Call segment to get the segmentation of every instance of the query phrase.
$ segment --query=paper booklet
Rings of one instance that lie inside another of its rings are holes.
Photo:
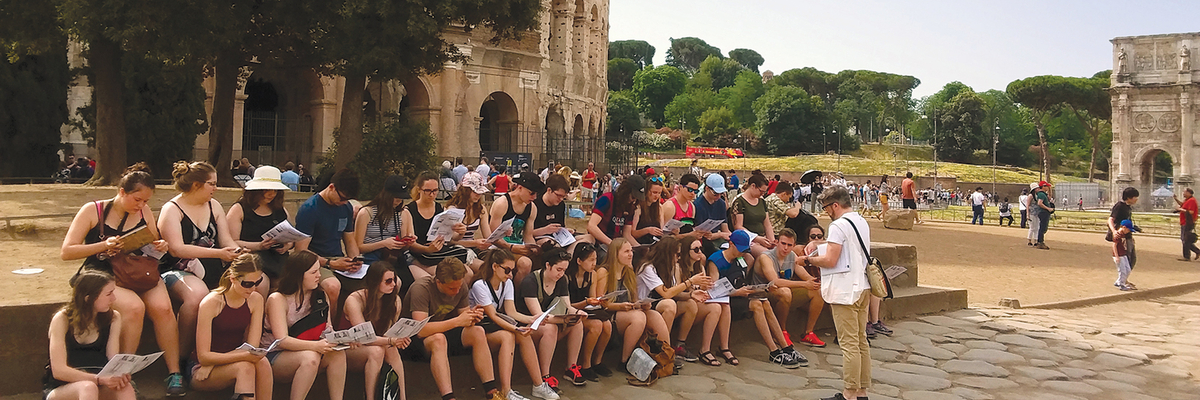
[[[277,339],[265,348],[259,348],[252,345],[247,342],[235,349],[240,350],[247,350],[252,354],[258,356],[262,356],[273,351],[283,339]]]
[[[575,236],[566,228],[560,228],[552,234],[551,233],[551,238],[561,247],[566,247],[571,245],[576,241]]]
[[[397,321],[385,332],[384,336],[394,338],[407,338],[417,335],[422,328],[430,321],[431,317],[428,317],[423,320],[419,321],[411,319],[402,318]]]
[[[664,224],[663,231],[666,232],[673,232],[679,229],[684,226],[684,223],[680,221],[675,219],[671,219]]]
[[[726,278],[721,278],[715,282],[711,288],[707,292],[711,298],[728,297],[735,289],[730,281]]]
[[[157,239],[152,231],[148,229],[146,225],[143,225],[126,234],[119,237],[118,240],[122,245],[122,247],[126,253],[142,248],[150,244]]]
[[[128,354],[118,354],[109,360],[109,361],[97,375],[99,377],[130,375],[134,374],[144,369],[155,362],[164,352],[159,352],[150,354],[143,356]]]
[[[907,268],[898,265],[894,265],[885,269],[884,272],[888,279],[891,280],[895,279],[900,275],[906,272]]]
[[[377,337],[371,322],[367,321],[352,327],[346,330],[330,332],[325,333],[323,337],[327,342],[337,345],[345,345],[356,342],[364,344],[375,341]]]
[[[161,252],[156,249],[153,244],[146,244],[140,248],[140,251],[146,256],[161,260],[166,253],[167,252]]]
[[[849,272],[850,270],[849,264],[842,264],[832,268],[820,268],[820,273],[821,277]],[[825,254],[828,247],[828,243],[821,243],[823,244],[818,244],[815,251],[809,254],[809,257],[817,256],[821,256]]]
[[[295,228],[285,219],[262,235],[262,239],[265,240],[273,239],[276,243],[290,243],[311,238],[311,236],[299,231]]]
[[[695,231],[708,232],[716,232],[724,221],[723,220],[709,219],[694,228]]]
[[[504,221],[498,226],[494,229],[486,240],[487,243],[492,243],[503,238],[506,234],[508,230],[512,229],[513,224],[515,217]]]
[[[604,295],[599,299],[602,301],[606,301],[621,302],[617,299],[625,298],[626,300],[628,297],[628,290],[617,290]]]
[[[354,272],[351,272],[339,270],[332,270],[338,274],[348,278],[357,279],[363,279],[365,276],[369,268],[369,264],[364,263],[359,266],[358,270]]]
[[[456,208],[450,208],[434,216],[431,221],[429,229],[426,235],[427,240],[433,241],[439,238],[448,238],[454,236],[453,227],[462,222],[465,217],[465,210]]]

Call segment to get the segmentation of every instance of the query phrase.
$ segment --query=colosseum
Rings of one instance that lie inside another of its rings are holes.
[[[465,63],[448,63],[440,73],[401,81],[368,82],[364,105],[366,115],[403,112],[428,122],[438,141],[438,157],[473,159],[483,154],[530,162],[534,167],[554,160],[578,167],[590,161],[602,162],[607,93],[608,0],[543,0],[540,27],[519,40],[492,45],[487,30],[450,29],[443,33],[470,60]],[[256,164],[313,163],[331,147],[339,121],[345,79],[320,75],[309,69],[279,69],[255,66],[246,69],[235,103],[233,159],[246,157]],[[70,93],[71,110],[83,105],[90,99],[90,87]],[[195,159],[207,159],[208,134],[196,137]],[[78,132],[64,132],[64,139],[86,155],[85,144]],[[210,78],[203,83],[208,96],[205,106],[211,116],[214,81]],[[78,60],[77,45],[72,50],[73,60]]]

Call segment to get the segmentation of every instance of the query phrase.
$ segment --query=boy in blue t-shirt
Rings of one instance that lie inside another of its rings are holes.
[[[333,270],[354,273],[362,266],[362,262],[352,259],[360,254],[354,238],[354,227],[353,206],[348,202],[359,194],[359,180],[356,174],[348,169],[343,169],[334,174],[329,185],[311,197],[300,206],[296,216],[296,229],[312,237],[295,243],[295,251],[309,250],[318,255],[318,261],[321,266],[321,287],[330,301],[330,305],[333,310],[342,287],[340,282],[334,275]]]

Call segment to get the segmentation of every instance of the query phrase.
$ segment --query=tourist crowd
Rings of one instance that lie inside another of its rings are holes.
[[[73,299],[53,317],[45,387],[47,398],[134,398],[129,375],[101,377],[96,374],[115,354],[136,352],[147,316],[167,367],[166,396],[183,396],[187,390],[232,390],[235,399],[271,398],[275,380],[291,382],[288,398],[305,399],[318,375],[324,374],[331,399],[342,399],[348,372],[361,372],[368,400],[383,386],[405,398],[404,368],[427,364],[442,399],[453,399],[451,356],[468,356],[487,399],[525,399],[511,381],[518,355],[533,385],[529,395],[550,400],[559,398],[560,377],[576,387],[624,372],[632,356],[649,342],[663,343],[675,356],[674,369],[686,362],[739,365],[730,345],[731,321],[749,318],[770,352],[767,361],[791,370],[809,363],[794,345],[826,346],[813,331],[822,309],[832,307],[846,360],[846,396],[864,392],[870,381],[869,353],[864,338],[891,331],[878,320],[879,299],[863,293],[865,280],[828,270],[863,260],[871,239],[864,219],[851,208],[851,192],[838,177],[805,188],[755,172],[745,179],[693,169],[675,179],[648,166],[630,174],[598,174],[590,163],[581,173],[560,164],[535,172],[523,164],[514,173],[483,159],[475,168],[447,161],[441,171],[422,172],[412,181],[392,174],[368,202],[358,203],[360,180],[351,170],[339,170],[292,215],[284,206],[285,194],[303,184],[307,172],[237,162],[232,173],[245,176],[241,197],[227,207],[212,197],[217,187],[217,170],[205,162],[177,162],[171,174],[177,194],[155,215],[148,203],[156,188],[149,170],[141,163],[124,172],[114,198],[83,204],[61,245],[63,260],[84,259],[72,282]],[[375,339],[342,345],[335,336],[370,321]],[[584,231],[567,228],[567,219],[578,201],[593,204]],[[399,320],[428,321],[412,337],[391,337],[384,334]],[[794,343],[786,324],[793,306],[806,309],[805,329]],[[802,204],[806,197],[835,219],[828,232]],[[302,234],[287,240],[263,239],[289,225]],[[555,373],[551,363],[564,348],[565,364]],[[150,234],[146,244],[130,245],[142,230]],[[611,342],[617,357],[604,358]],[[700,342],[688,342],[697,328]]]

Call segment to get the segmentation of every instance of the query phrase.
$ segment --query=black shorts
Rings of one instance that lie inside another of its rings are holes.
[[[445,337],[447,342],[447,355],[452,356],[465,355],[470,354],[469,349],[462,344],[462,337],[463,327],[457,327],[442,333]],[[414,338],[410,345],[403,350],[402,355],[407,359],[418,361],[426,362],[430,360],[430,355],[428,351],[425,347],[423,338]]]
[[[729,303],[731,315],[731,320],[736,321],[752,317],[752,314],[749,308],[750,300],[748,297],[730,297],[730,303]]]
[[[904,199],[902,200],[903,206],[903,208],[908,209],[917,209],[917,205],[915,199]]]

